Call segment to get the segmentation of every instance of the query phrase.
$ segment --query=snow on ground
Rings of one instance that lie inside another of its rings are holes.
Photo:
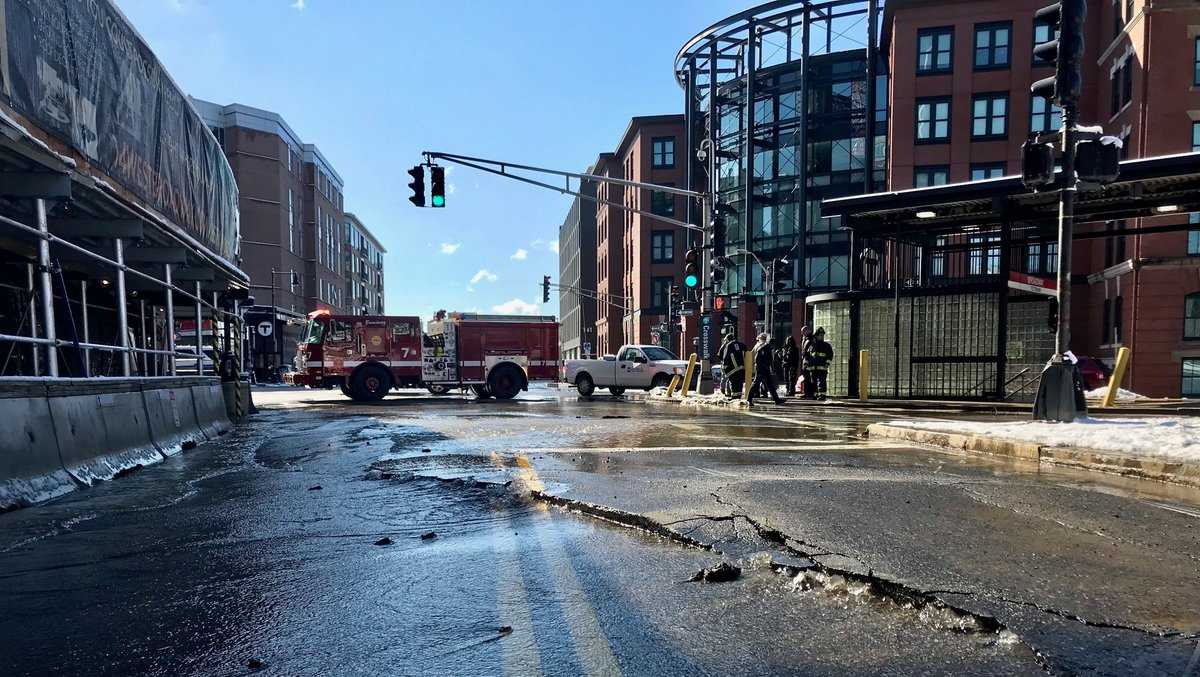
[[[1034,421],[1012,422],[936,421],[905,420],[888,422],[888,425],[954,433],[981,435],[1035,443],[1046,446],[1083,448],[1111,452],[1123,455],[1153,458],[1164,460],[1200,462],[1200,417],[1163,417],[1159,418],[1084,418],[1068,424]]]
[[[1146,400],[1150,398],[1134,392],[1125,389],[1119,388],[1117,395],[1117,401],[1127,401]],[[1103,386],[1086,392],[1085,394],[1088,399],[1102,399],[1108,394],[1109,386]]]

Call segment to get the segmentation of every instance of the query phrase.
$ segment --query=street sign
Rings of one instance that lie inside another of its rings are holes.
[[[592,346],[591,342],[584,342],[582,345],[582,351],[584,355],[592,355]]]
[[[273,333],[273,323],[269,321],[263,321],[258,324],[256,328],[258,334],[264,337],[270,337]]]
[[[679,309],[678,314],[682,317],[690,317],[695,315],[695,309],[691,307],[686,307],[686,306]]]
[[[699,329],[699,338],[700,340],[699,353],[702,358],[711,358],[715,352],[713,346],[713,335],[712,316],[708,314],[700,316]]]

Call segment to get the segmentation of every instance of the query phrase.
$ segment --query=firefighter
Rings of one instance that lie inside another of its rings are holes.
[[[805,356],[808,345],[812,339],[812,330],[807,324],[800,329],[799,356],[802,382],[801,396],[806,399],[811,399],[813,396],[813,381],[811,372],[805,364]]]
[[[772,373],[772,348],[768,334],[763,333],[758,336],[756,344],[753,350],[754,362],[754,374],[749,396],[748,403],[752,404],[756,391],[761,388],[765,388],[776,405],[782,404],[783,400],[779,396],[776,383]]]
[[[818,399],[825,399],[827,392],[827,383],[828,367],[833,357],[832,347],[825,340],[825,330],[819,327],[807,343],[804,352],[804,360],[806,372],[806,381],[811,375],[813,398]]]
[[[795,384],[797,379],[801,354],[794,337],[790,335],[786,339],[784,347],[781,351],[781,357],[783,376],[787,390],[788,396],[795,396],[796,392]]]
[[[731,331],[726,334],[719,352],[719,356],[722,364],[723,384],[726,395],[733,398],[740,398],[743,387],[745,375],[744,367],[746,346],[737,339],[734,333]]]

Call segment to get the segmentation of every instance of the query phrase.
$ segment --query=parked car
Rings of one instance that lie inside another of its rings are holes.
[[[1077,366],[1083,379],[1086,389],[1091,390],[1107,386],[1111,374],[1111,370],[1103,362],[1096,358],[1087,356],[1077,356]]]
[[[197,368],[196,351],[194,346],[176,346],[176,352],[185,353],[190,356],[176,356],[176,374],[181,375],[197,375]],[[217,375],[216,367],[217,363],[215,353],[210,349],[205,349],[202,360],[203,373],[207,376]]]
[[[600,359],[566,360],[562,374],[564,382],[574,385],[582,396],[590,396],[597,387],[606,387],[613,395],[620,395],[628,388],[637,388],[647,390],[668,385],[673,375],[683,374],[687,366],[687,360],[681,360],[669,350],[653,345],[625,345],[615,355],[607,355]]]

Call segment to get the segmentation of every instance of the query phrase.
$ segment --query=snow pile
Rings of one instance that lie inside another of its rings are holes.
[[[1127,390],[1119,388],[1117,394],[1116,400],[1125,402],[1152,399],[1140,394]],[[1109,386],[1102,386],[1102,387],[1085,392],[1086,398],[1093,399],[1102,399],[1108,394]]]
[[[979,435],[1033,443],[1045,446],[1082,448],[1163,460],[1200,462],[1200,418],[1182,417],[1162,417],[1158,418],[1083,418],[1069,424],[1034,421],[1010,422],[934,421],[890,421],[888,425],[941,432]]]

